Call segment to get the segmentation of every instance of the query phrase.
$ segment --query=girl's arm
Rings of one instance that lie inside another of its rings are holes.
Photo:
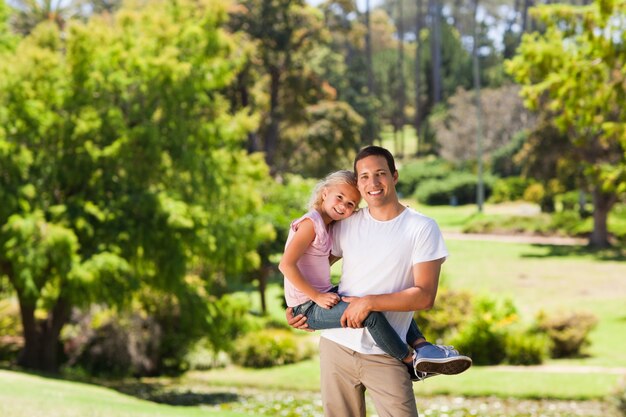
[[[338,294],[332,293],[321,293],[311,286],[310,284],[302,274],[297,265],[298,261],[313,241],[315,237],[315,233],[313,221],[309,219],[305,219],[299,225],[292,239],[286,248],[279,265],[279,269],[284,275],[297,289],[301,291],[322,308],[330,308],[336,304],[339,300]]]

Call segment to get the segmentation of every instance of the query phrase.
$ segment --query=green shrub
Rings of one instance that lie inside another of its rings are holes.
[[[621,416],[626,417],[626,378],[622,378],[618,383],[617,387],[613,391],[610,396],[609,400],[615,407]]]
[[[468,233],[484,233],[507,234],[534,234],[543,235],[552,234],[551,223],[551,215],[543,213],[536,216],[490,216],[492,217],[477,216],[466,224],[463,228],[463,232]]]
[[[551,215],[551,222],[550,220],[549,228],[559,234],[570,236],[582,236],[591,232],[592,228],[592,222],[590,218],[588,221],[582,219],[578,211],[569,210],[567,211],[556,212]]]
[[[436,340],[445,341],[449,335],[460,327],[467,319],[470,316],[472,308],[472,297],[470,293],[466,291],[451,290],[447,288],[443,287],[439,289],[435,305],[431,310],[415,312],[415,318],[423,334],[430,340]]]
[[[19,352],[23,346],[22,328],[20,316],[19,305],[15,299],[8,298],[0,301],[0,361],[15,361]]]
[[[226,366],[230,363],[230,358],[224,351],[216,352],[212,349],[212,345],[205,338],[194,345],[184,357],[184,362],[186,363],[189,370],[208,370],[218,368],[222,368]]]
[[[506,357],[506,334],[503,329],[496,327],[491,321],[477,318],[473,318],[466,326],[462,327],[455,337],[451,339],[452,344],[462,353],[470,357],[475,365],[493,365],[501,363]]]
[[[278,329],[267,329],[261,331],[249,334],[237,340],[231,353],[231,358],[233,362],[242,366],[256,368],[261,368],[294,363],[307,358],[311,357],[312,353],[306,342],[301,342],[292,332]]]
[[[512,365],[534,365],[543,363],[549,352],[550,343],[548,338],[544,334],[539,334],[526,330],[515,330],[507,333],[505,342],[506,362]]]
[[[508,177],[495,180],[493,187],[492,193],[489,199],[490,203],[500,203],[512,201],[522,200],[524,196],[525,191],[531,183],[530,180],[520,177]]]
[[[590,332],[597,325],[597,319],[593,314],[586,312],[574,312],[560,313],[550,316],[543,312],[540,312],[537,317],[537,326],[539,330],[545,332],[552,342],[551,355],[554,358],[572,357],[581,355],[583,348],[590,344],[588,337]]]
[[[404,165],[399,168],[399,177],[397,187],[398,194],[404,196],[409,196],[413,194],[418,186],[424,181],[431,179],[439,179],[444,178],[450,174],[453,170],[452,166],[442,159],[428,158],[410,162]]]
[[[539,204],[545,196],[546,192],[544,186],[540,183],[534,183],[529,185],[526,189],[523,194],[523,199],[526,201],[535,203]]]
[[[64,336],[65,344],[65,353],[68,357],[68,366],[77,367],[90,375],[113,377],[138,376],[152,376],[159,373],[160,355],[160,348],[162,341],[162,331],[160,325],[151,317],[145,317],[136,313],[130,314],[114,315],[105,323],[96,327],[88,324],[92,318],[90,314],[81,315],[80,322],[67,330]]]
[[[420,203],[429,205],[466,204],[476,203],[477,176],[469,172],[453,172],[445,178],[439,179],[430,179],[419,183],[413,196]],[[487,174],[484,178],[484,189],[486,198],[490,195],[493,182],[496,178]]]
[[[510,300],[493,300],[485,297],[478,299],[474,306],[471,316],[467,318],[466,323],[460,327],[458,333],[451,338],[451,342],[458,350],[471,357],[475,365],[492,365],[501,363],[506,357],[506,347],[507,333],[518,320],[518,312]]]

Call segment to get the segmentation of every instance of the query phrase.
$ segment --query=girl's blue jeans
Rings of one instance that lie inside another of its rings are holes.
[[[408,355],[409,351],[408,345],[412,346],[414,341],[423,336],[414,320],[412,320],[406,337],[407,341],[402,340],[388,322],[383,313],[379,312],[373,312],[368,315],[363,324],[369,331],[376,344],[385,352],[395,358],[401,361]],[[342,301],[330,309],[325,309],[319,306],[312,301],[308,301],[293,308],[293,315],[302,314],[306,316],[309,328],[316,330],[328,329],[341,327],[340,319],[349,304]]]

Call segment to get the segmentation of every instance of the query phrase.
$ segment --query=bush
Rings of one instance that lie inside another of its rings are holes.
[[[233,362],[242,366],[256,368],[262,368],[288,364],[297,362],[312,357],[312,351],[307,344],[297,340],[295,335],[289,331],[276,329],[266,329],[243,337],[237,340],[231,355]]]
[[[582,219],[579,212],[577,211],[568,210],[554,213],[551,215],[551,219],[549,227],[557,233],[569,236],[583,236],[589,234],[593,228],[591,220],[586,221]]]
[[[215,352],[212,348],[212,344],[205,339],[203,339],[195,344],[184,357],[184,360],[189,370],[208,370],[218,368],[222,368],[230,364],[230,357],[224,352]]]
[[[583,348],[590,344],[588,337],[590,332],[594,328],[597,323],[597,319],[592,313],[582,312],[560,313],[549,317],[545,312],[540,312],[537,317],[537,325],[538,329],[546,333],[552,342],[551,355],[554,358],[572,357],[581,355]]]
[[[486,298],[481,298],[475,303],[472,314],[464,325],[460,327],[458,333],[450,339],[460,352],[471,357],[475,365],[493,365],[501,363],[507,357],[506,348],[507,332],[510,331],[511,325],[516,323],[518,319],[517,311],[510,300],[494,300]]]
[[[532,202],[538,204],[545,198],[546,192],[544,186],[540,183],[534,183],[529,185],[526,189],[523,194],[523,198],[525,201]]]
[[[399,168],[399,178],[397,188],[399,195],[404,196],[409,196],[414,193],[419,184],[430,179],[441,179],[446,177],[453,171],[453,167],[448,163],[441,159],[428,158],[410,162]]]
[[[509,332],[506,337],[505,345],[506,357],[506,362],[512,365],[534,365],[543,363],[544,359],[548,356],[550,344],[549,340],[545,335],[536,333],[526,330],[518,330]]]
[[[494,182],[492,193],[489,199],[490,203],[500,203],[512,201],[522,200],[524,196],[525,190],[530,186],[530,180],[519,177],[509,177],[498,179]]]
[[[483,233],[506,234],[531,234],[544,235],[553,233],[550,226],[552,220],[549,214],[542,213],[541,215],[533,216],[495,216],[491,217],[477,216],[465,225],[462,230],[466,233]]]
[[[493,365],[501,363],[506,357],[506,334],[503,329],[496,327],[492,321],[474,317],[466,326],[462,327],[460,331],[451,341],[457,349],[465,355],[471,357],[474,365]]]
[[[469,172],[454,172],[442,179],[434,179],[426,180],[419,184],[413,196],[420,203],[429,205],[466,204],[471,204],[476,203],[477,176]],[[495,181],[495,177],[486,174],[484,181],[485,199],[490,195],[493,182]]]
[[[444,341],[447,339],[448,335],[457,330],[467,319],[470,316],[472,308],[472,297],[470,293],[466,291],[456,291],[443,287],[439,289],[435,305],[431,310],[415,312],[415,318],[422,332],[428,340],[435,341],[433,340]]]
[[[622,416],[626,417],[626,378],[622,378],[619,382],[617,386],[613,391],[611,395],[609,400],[615,407]]]
[[[119,317],[113,316],[102,325],[87,330],[84,334],[68,336],[65,337],[65,352],[68,356],[68,366],[78,366],[90,375],[105,376],[140,376],[155,375],[159,372],[160,356],[159,348],[161,343],[162,335],[160,326],[151,318],[145,318],[138,314],[133,314],[128,316]],[[83,323],[90,320],[90,315],[80,318]]]
[[[22,328],[20,316],[19,305],[15,299],[5,299],[0,301],[0,361],[16,361],[19,352],[22,348],[24,343],[22,335]]]

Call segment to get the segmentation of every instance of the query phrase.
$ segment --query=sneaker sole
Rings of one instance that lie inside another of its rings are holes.
[[[469,357],[461,356],[456,356],[451,358],[443,358],[439,359],[431,358],[427,358],[418,360],[415,365],[415,370],[421,372],[450,375],[460,374],[472,366],[472,361]]]

